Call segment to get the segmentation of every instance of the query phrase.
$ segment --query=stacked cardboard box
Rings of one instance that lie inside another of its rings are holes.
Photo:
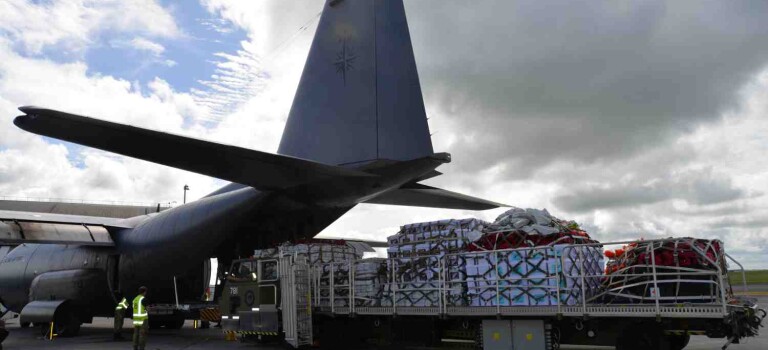
[[[310,266],[316,266],[322,264],[348,262],[357,260],[362,258],[362,252],[357,251],[356,249],[342,242],[336,243],[309,243],[291,244],[287,243],[280,246],[281,253],[284,255],[294,255],[297,260],[304,259],[308,262]]]
[[[600,284],[600,277],[584,278],[586,288],[581,289],[582,263],[585,275],[600,275],[602,268],[602,253],[600,248],[595,247],[564,245],[546,246],[494,252],[483,252],[467,253],[466,258],[467,281],[469,304],[473,306],[542,306],[557,305],[558,294],[563,305],[573,305],[581,302],[582,290],[586,291],[586,298],[599,292]]]
[[[254,252],[254,257],[260,259],[277,259],[283,256],[293,256],[295,261],[302,261],[308,263],[318,277],[320,305],[330,305],[330,278],[332,265],[334,270],[333,274],[335,287],[334,292],[334,302],[336,306],[347,306],[349,302],[349,265],[362,258],[364,252],[342,240],[311,240],[293,243],[287,242],[276,248],[261,249]]]
[[[488,223],[477,219],[468,219],[458,220],[450,219],[431,222],[417,223],[402,226],[397,234],[388,238],[389,244],[388,254],[390,258],[388,268],[388,281],[394,281],[384,293],[382,297],[382,305],[389,306],[395,304],[400,307],[431,306],[440,306],[441,275],[441,266],[445,265],[447,278],[462,279],[466,278],[466,272],[461,264],[462,260],[453,254],[466,251],[468,245],[481,237]],[[448,287],[448,298],[458,303],[466,298],[466,286]]]
[[[356,306],[381,306],[381,301],[387,281],[387,277],[386,268],[387,268],[386,259],[378,258],[372,258],[358,261],[354,265],[354,298]]]
[[[304,261],[311,265],[316,265],[337,262],[346,262],[361,259],[363,255],[362,251],[342,240],[312,240],[301,242],[286,242],[277,247],[255,250],[253,257],[257,259],[277,259],[282,256],[293,255],[296,261]]]
[[[572,305],[582,301],[582,295],[589,297],[599,292],[602,269],[602,253],[600,247],[582,245],[588,243],[596,243],[575,222],[558,219],[545,210],[513,208],[499,216],[483,236],[468,247],[471,252],[466,255],[466,273],[467,293],[470,305],[477,306],[546,306],[558,304],[558,294],[563,305]],[[582,271],[586,276],[595,275],[584,279],[585,288],[581,287]],[[455,279],[452,283],[461,283]]]
[[[604,264],[603,260],[602,247],[598,246],[564,245],[554,245],[557,260],[562,261],[562,271],[555,271],[562,276],[559,281],[560,297],[562,305],[570,305],[579,304],[590,299],[602,291],[603,268]],[[584,286],[582,286],[582,275],[583,277]]]
[[[452,219],[404,225],[396,235],[388,237],[389,246],[388,253],[390,258],[402,258],[418,256],[441,255],[464,251],[470,243],[482,237],[484,228],[490,224],[474,218],[459,220]]]

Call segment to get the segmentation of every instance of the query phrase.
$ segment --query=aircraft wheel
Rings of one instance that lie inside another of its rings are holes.
[[[21,322],[19,323],[20,327],[21,328],[29,328],[31,326],[31,322]]]
[[[73,337],[78,334],[81,326],[81,323],[76,314],[67,310],[61,310],[54,316],[54,326],[53,331],[56,336],[65,337]],[[40,324],[41,334],[45,337],[50,337],[51,328],[51,324]]]

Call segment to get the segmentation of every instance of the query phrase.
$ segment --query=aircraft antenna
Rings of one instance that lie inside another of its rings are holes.
[[[295,32],[285,40],[272,49],[266,51],[271,53],[265,59],[265,61],[274,58],[280,54],[285,48],[301,34],[305,31],[316,21],[321,17],[322,11],[320,11],[305,23]]]

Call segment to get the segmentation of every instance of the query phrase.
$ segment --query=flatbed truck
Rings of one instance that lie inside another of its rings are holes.
[[[557,298],[556,305],[536,306],[504,306],[497,300],[494,306],[457,305],[449,296],[453,285],[467,282],[448,278],[451,266],[446,265],[450,259],[443,257],[437,277],[440,300],[436,305],[403,307],[396,302],[398,281],[388,281],[393,300],[387,306],[365,306],[356,301],[355,290],[354,261],[310,266],[306,260],[294,254],[265,259],[244,259],[234,261],[220,301],[223,329],[245,341],[284,342],[295,348],[318,345],[329,348],[339,348],[359,342],[377,345],[408,345],[484,349],[558,349],[561,344],[614,346],[618,349],[662,349],[679,350],[685,348],[692,334],[725,339],[723,349],[747,337],[755,336],[766,314],[753,300],[733,295],[726,270],[720,268],[710,271],[684,269],[672,278],[659,270],[652,259],[646,269],[646,278],[657,290],[664,283],[708,279],[713,299],[706,302],[675,302],[666,300],[657,293],[641,303],[627,304],[604,303],[599,299],[589,300],[583,290],[579,303],[564,304]],[[567,276],[553,274],[554,286],[558,286],[561,278],[574,277],[583,279],[607,276]],[[509,281],[497,279],[486,281],[500,291]],[[474,253],[496,256],[510,250],[499,250]],[[600,247],[616,244],[621,245],[629,242],[599,243]],[[395,269],[396,259],[390,259],[386,265]],[[572,249],[581,249],[589,245],[574,245]],[[340,295],[349,300],[339,304]],[[726,254],[733,264],[742,266]]]

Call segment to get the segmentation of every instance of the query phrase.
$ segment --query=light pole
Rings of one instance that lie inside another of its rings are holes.
[[[187,203],[186,202],[186,193],[189,189],[189,186],[185,184],[183,188],[184,194],[183,200],[183,204]]]

